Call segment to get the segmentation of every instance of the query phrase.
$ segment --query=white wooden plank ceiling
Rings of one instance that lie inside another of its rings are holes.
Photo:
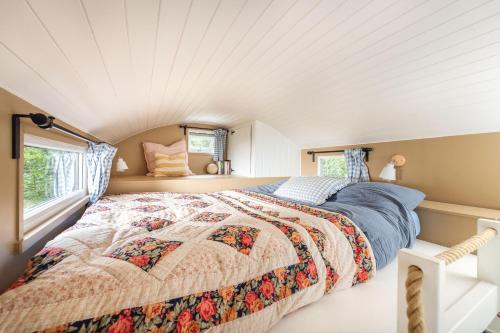
[[[136,133],[159,126],[184,122],[210,123],[228,126],[254,119],[263,121],[283,132],[302,147],[406,139],[500,130],[500,0],[167,0],[0,0],[0,86],[67,122],[111,142],[117,142]]]

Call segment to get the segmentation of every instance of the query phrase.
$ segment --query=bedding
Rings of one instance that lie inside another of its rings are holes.
[[[279,186],[273,193],[277,196],[282,198],[286,198],[301,202],[308,205],[321,205],[330,197],[338,191],[347,186],[350,182],[346,179],[340,179],[329,177],[291,177]]]
[[[415,211],[411,211],[410,213],[412,221],[415,227],[416,235],[417,236],[419,235],[421,230],[420,221],[418,216],[416,212]]]
[[[31,259],[25,273],[0,298],[0,331],[19,332],[197,332],[209,329],[214,332],[264,332],[286,314],[320,298],[325,294],[344,289],[369,280],[375,274],[376,264],[371,245],[362,230],[346,216],[248,191],[226,191],[209,194],[152,193],[118,195],[104,197],[87,209],[80,221],[48,243],[45,248]]]
[[[372,182],[364,182],[352,184],[340,190],[323,204],[312,207],[342,214],[356,223],[370,241],[376,260],[378,269],[383,268],[397,256],[399,249],[413,246],[417,234],[420,230],[419,222],[413,213],[413,209],[423,200],[424,194],[415,190],[397,185]],[[274,193],[285,181],[280,181],[273,184],[269,184],[252,187],[246,190],[279,198]],[[279,199],[297,202],[286,198]],[[406,204],[410,204],[411,210]]]
[[[394,184],[377,182],[362,182],[349,185],[345,189],[329,199],[329,201],[339,201],[343,202],[355,200],[357,202],[370,201],[372,197],[379,198],[382,196],[395,198],[396,199],[409,210],[415,210],[425,197],[425,194],[417,190],[407,187]]]

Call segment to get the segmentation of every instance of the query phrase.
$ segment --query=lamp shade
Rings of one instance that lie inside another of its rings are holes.
[[[382,170],[379,176],[381,179],[393,181],[394,180],[396,180],[396,169],[393,163],[388,163]]]
[[[119,172],[123,172],[127,170],[128,170],[128,166],[126,162],[125,162],[123,158],[119,157],[117,161],[116,167],[116,171]]]

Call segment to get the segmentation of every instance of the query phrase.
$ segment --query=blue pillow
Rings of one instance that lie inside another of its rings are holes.
[[[340,201],[349,200],[354,197],[358,197],[364,194],[369,195],[370,192],[376,192],[385,194],[395,198],[410,210],[414,210],[421,202],[425,198],[425,194],[417,190],[410,188],[398,185],[388,183],[372,182],[358,182],[350,185],[337,192],[334,196],[328,199],[328,201]]]

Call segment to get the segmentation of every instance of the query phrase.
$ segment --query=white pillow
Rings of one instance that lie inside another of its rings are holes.
[[[350,183],[347,179],[343,179],[330,177],[291,177],[278,188],[273,194],[280,197],[291,199],[295,201],[299,201],[309,205],[320,205],[326,202],[327,199],[338,191],[345,187]]]

